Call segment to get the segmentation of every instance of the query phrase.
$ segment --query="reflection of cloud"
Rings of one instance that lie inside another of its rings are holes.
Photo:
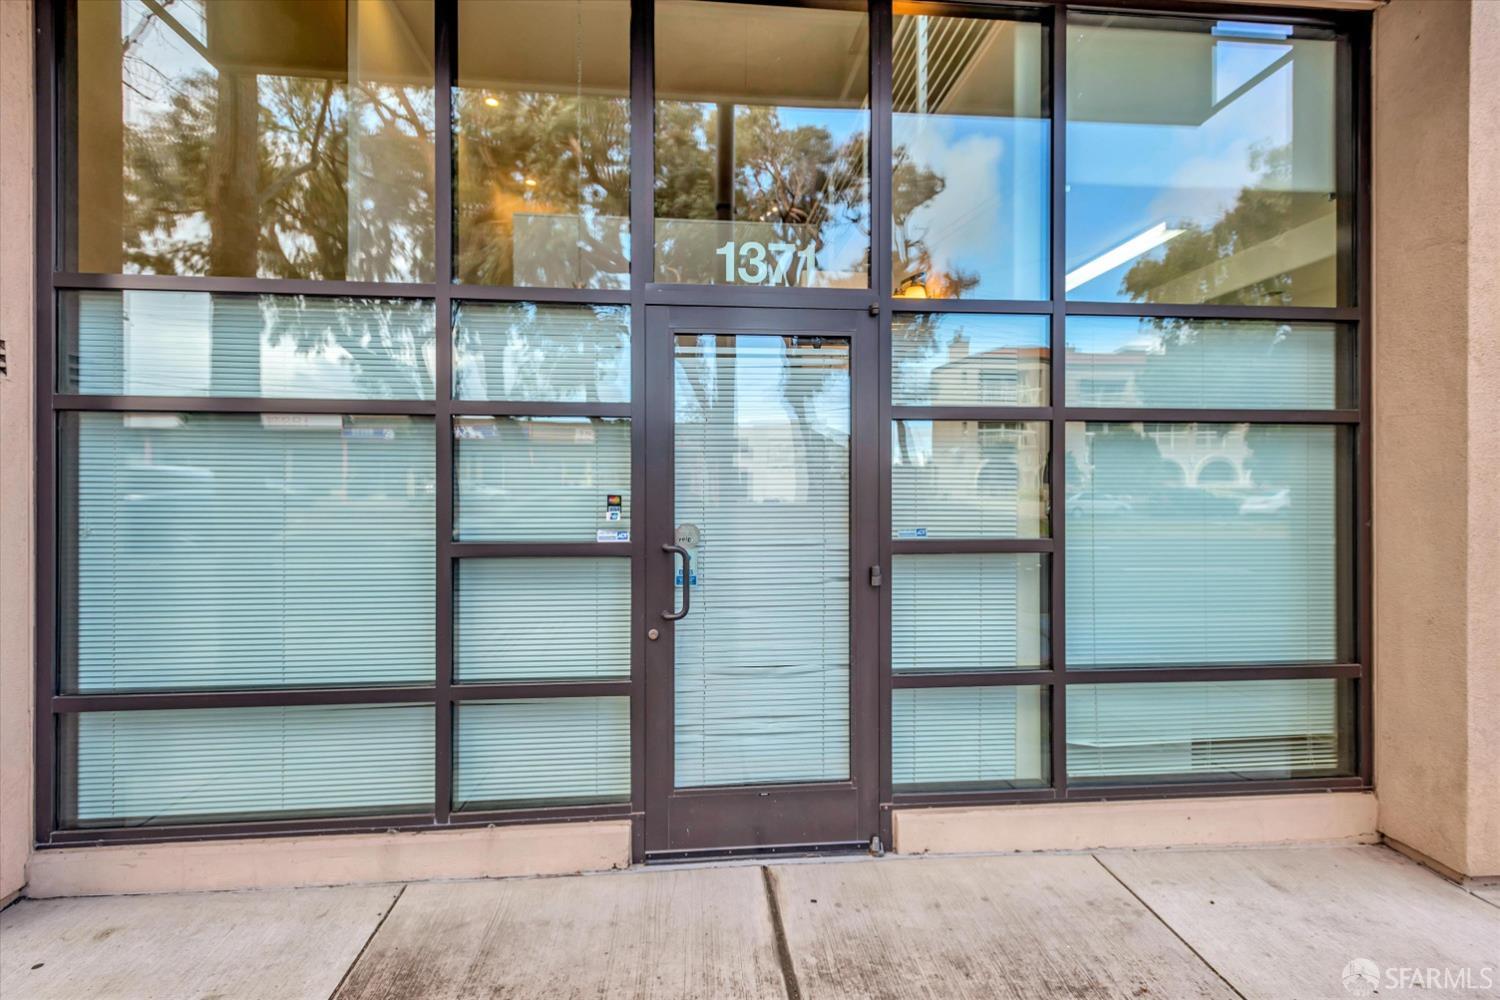
[[[996,297],[1022,297],[1041,293],[1046,252],[1040,249],[1045,232],[1045,162],[1047,146],[1046,121],[981,117],[897,116],[894,143],[906,146],[915,165],[932,171],[945,181],[944,191],[911,213],[912,235],[925,239],[937,270],[977,272],[982,281],[975,294]]]

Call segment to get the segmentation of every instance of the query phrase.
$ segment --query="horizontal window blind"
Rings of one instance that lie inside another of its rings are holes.
[[[922,791],[1022,787],[1048,783],[1050,779],[1046,717],[1047,695],[1037,686],[990,686],[963,688],[896,689],[892,693],[892,783],[897,790]]]
[[[680,536],[689,537],[694,574],[691,614],[675,626],[675,776],[678,787],[843,779],[849,776],[850,559],[849,550],[849,351],[848,341],[756,336],[678,337],[676,349],[675,523]]]
[[[892,627],[891,665],[897,672],[1002,670],[1043,667],[1048,663],[1048,587],[1042,556],[1027,554],[958,554],[900,555],[893,556],[891,574]]]
[[[65,717],[62,743],[64,771],[71,779],[71,794],[65,794],[62,806],[65,825],[138,825],[206,819],[314,816],[368,812],[429,812],[433,794],[433,709],[431,705],[352,705],[263,708],[101,712]]]
[[[434,664],[434,445],[431,419],[392,416],[152,414],[80,413],[63,416],[63,521],[76,516],[76,549],[64,566],[64,685],[79,692],[431,682]]]
[[[897,314],[892,317],[892,404],[898,406],[1047,406],[1049,382],[1049,318],[1042,316],[1011,316],[945,313]]]
[[[1350,766],[1342,739],[1342,703],[1349,704],[1349,691],[1333,678],[1281,680],[1069,685],[1066,704],[1069,777],[1079,779],[1160,776],[1273,778],[1348,773]]]
[[[457,439],[456,536],[462,540],[533,541],[628,541],[630,526],[630,425],[628,420],[577,418],[465,418],[455,421],[454,434]],[[619,497],[619,506],[610,504],[610,497]]]
[[[628,697],[575,697],[461,703],[457,708],[454,803],[456,809],[616,802],[629,800],[631,787],[630,718]]]
[[[1339,618],[1340,544],[1350,506],[1341,455],[1341,428],[1326,426],[1190,424],[1092,424],[1068,425],[1066,576],[1068,664],[1075,666],[1330,662],[1343,656]]]
[[[631,565],[628,558],[538,558],[466,559],[458,562],[455,635],[457,677],[462,681],[512,680],[628,676],[630,672]]]
[[[1353,385],[1352,334],[1335,324],[1188,320],[1074,316],[1067,319],[1067,389],[1069,406],[1289,409],[1327,409],[1357,405],[1348,387]]]
[[[950,538],[1039,537],[1047,534],[1047,489],[1048,425],[1040,422],[962,421],[899,421],[893,421],[892,499],[892,530],[895,538]]]
[[[624,402],[630,399],[630,310],[625,306],[556,305],[523,302],[515,303],[464,303],[456,310],[454,332],[454,396],[459,399],[564,402]]]
[[[226,295],[172,291],[77,291],[63,293],[61,300],[59,391],[86,394],[155,396],[386,399],[433,399],[435,314],[432,302],[273,295]]]

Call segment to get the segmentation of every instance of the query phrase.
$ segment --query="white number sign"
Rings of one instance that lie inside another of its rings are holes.
[[[747,241],[737,243],[731,239],[716,249],[715,254],[724,257],[724,280],[728,282],[739,281],[746,284],[796,285],[816,267],[814,244],[810,243],[800,247],[794,243]]]

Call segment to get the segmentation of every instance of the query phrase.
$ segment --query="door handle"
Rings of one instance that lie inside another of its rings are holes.
[[[682,560],[683,597],[681,610],[661,611],[661,617],[666,620],[671,621],[681,620],[690,612],[690,599],[692,575],[691,570],[691,558],[687,549],[681,546],[673,544],[664,544],[661,549],[665,552],[672,553],[680,556]]]

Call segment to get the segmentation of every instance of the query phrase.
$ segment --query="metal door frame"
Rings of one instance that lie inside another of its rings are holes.
[[[877,321],[868,310],[750,307],[651,306],[646,315],[644,494],[642,507],[644,583],[635,613],[637,633],[645,637],[645,855],[653,857],[835,848],[866,844],[878,834],[881,746],[879,727],[880,599],[872,570],[879,560],[879,349]],[[692,332],[778,336],[806,334],[850,339],[850,779],[840,782],[678,789],[674,788],[674,623],[661,615],[674,607],[676,557],[662,547],[674,541],[674,348],[676,335]]]

